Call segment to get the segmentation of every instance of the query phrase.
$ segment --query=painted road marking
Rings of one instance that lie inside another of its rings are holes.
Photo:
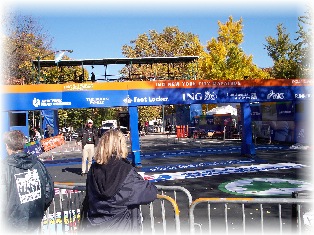
[[[170,180],[189,179],[205,177],[217,175],[223,175],[241,173],[249,173],[265,171],[283,170],[287,169],[308,167],[306,165],[294,163],[279,163],[275,164],[261,164],[245,166],[234,167],[216,168],[200,170],[180,172],[169,173],[165,173],[151,174],[149,175],[144,172],[139,172],[144,178],[153,182],[157,182],[161,181]]]
[[[240,179],[223,183],[219,185],[219,189],[224,192],[240,196],[275,196],[273,195],[280,196],[291,196],[293,192],[308,190],[312,190],[312,186],[310,183],[300,180],[291,179],[273,178],[243,178],[245,179]]]
[[[229,160],[224,160],[209,162],[198,162],[186,164],[178,164],[166,165],[158,166],[146,167],[142,167],[141,170],[143,172],[160,172],[186,169],[197,168],[203,168],[211,166],[219,166],[223,165],[223,166],[239,164],[263,163],[267,162],[266,161],[261,159],[255,158],[251,158],[249,159],[243,159],[237,160],[239,159]]]

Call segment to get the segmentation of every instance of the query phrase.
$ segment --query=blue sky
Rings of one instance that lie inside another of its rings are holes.
[[[244,42],[241,46],[247,55],[253,55],[253,62],[260,67],[269,67],[273,64],[264,47],[266,36],[276,37],[276,27],[280,22],[285,26],[292,39],[296,38],[297,26],[298,22],[297,18],[305,12],[304,7],[309,1],[304,0],[294,1],[284,0],[271,1],[267,0],[261,1],[246,1],[236,0],[206,1],[202,0],[186,1],[168,1],[161,0],[157,2],[136,0],[132,1],[115,0],[112,4],[93,0],[87,1],[74,1],[70,0],[65,3],[59,0],[43,2],[30,0],[26,3],[18,0],[12,0],[8,11],[33,16],[53,40],[52,46],[53,50],[72,49],[73,53],[68,55],[73,59],[94,59],[123,57],[121,50],[122,46],[126,44],[130,45],[130,41],[137,38],[139,34],[148,33],[149,30],[156,30],[160,33],[167,26],[177,26],[182,32],[190,32],[198,35],[203,45],[213,37],[217,38],[218,21],[227,22],[229,16],[233,16],[234,20],[239,20],[242,16],[243,22]],[[108,66],[107,74],[117,74],[120,66]],[[96,76],[104,73],[104,69],[101,65],[94,68]],[[89,72],[93,71],[90,66],[86,66]]]

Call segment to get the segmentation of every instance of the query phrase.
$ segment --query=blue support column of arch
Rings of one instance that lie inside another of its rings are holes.
[[[252,129],[251,110],[250,103],[249,103],[245,102],[247,103],[241,103],[241,109],[242,129],[242,138],[241,153],[242,155],[251,156],[256,154],[255,146],[253,142],[252,133]]]
[[[137,167],[140,167],[141,165],[140,150],[139,138],[138,121],[138,108],[135,106],[131,106],[129,107],[130,121],[130,132],[131,146],[132,164]]]

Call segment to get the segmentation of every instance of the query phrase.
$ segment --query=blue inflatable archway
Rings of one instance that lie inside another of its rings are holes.
[[[160,105],[195,104],[224,103],[240,103],[241,107],[241,116],[243,123],[242,150],[242,154],[249,155],[255,155],[255,148],[252,142],[251,112],[250,103],[259,102],[273,102],[286,101],[305,102],[311,100],[312,88],[311,80],[292,79],[294,80],[282,80],[241,80],[237,81],[229,80],[173,80],[121,82],[87,83],[49,84],[1,86],[3,93],[3,104],[1,107],[5,120],[9,120],[9,112],[14,111],[47,110],[51,110],[73,108],[91,108],[114,107],[124,106],[129,108],[133,159],[135,165],[141,165],[138,131],[138,106]],[[3,130],[7,129],[7,122],[3,125]]]

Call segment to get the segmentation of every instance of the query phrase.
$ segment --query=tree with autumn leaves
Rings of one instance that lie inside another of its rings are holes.
[[[27,16],[16,15],[8,20],[9,25],[6,25],[8,34],[4,39],[4,46],[3,50],[5,61],[3,62],[4,66],[2,83],[11,85],[16,84],[20,85],[27,84],[34,84],[39,83],[52,84],[63,83],[71,81],[79,81],[80,77],[84,74],[85,80],[89,79],[87,70],[83,69],[79,66],[75,66],[63,68],[57,66],[49,68],[45,68],[41,70],[40,76],[38,76],[38,70],[33,66],[32,61],[39,59],[53,60],[55,54],[51,47],[52,39],[44,31],[40,24],[31,17]],[[65,60],[70,58],[64,55]]]
[[[229,80],[258,79],[269,79],[269,74],[256,66],[253,62],[253,55],[246,55],[240,46],[244,39],[242,19],[238,21],[234,21],[232,16],[230,16],[227,22],[224,24],[218,20],[218,38],[213,38],[207,42],[206,49],[208,51],[201,51],[199,62],[199,75],[198,79]]]
[[[181,32],[178,27],[166,27],[161,33],[157,33],[154,29],[147,34],[140,34],[137,39],[130,41],[131,45],[124,45],[122,49],[124,55],[129,58],[136,57],[158,56],[159,57],[182,56],[198,56],[200,57],[197,63],[187,63],[168,65],[158,64],[143,66],[132,65],[132,72],[130,73],[130,68],[121,71],[125,73],[129,72],[129,77],[132,81],[136,74],[140,80],[161,79],[219,79],[238,80],[259,78],[260,79],[265,79],[269,78],[269,74],[253,64],[253,57],[245,55],[240,46],[243,41],[243,27],[242,20],[234,22],[231,16],[225,24],[218,22],[219,30],[219,37],[211,39],[207,44],[206,51],[204,50],[198,37],[194,34]],[[150,115],[149,120],[156,118],[156,111],[159,111],[159,118],[161,115],[162,107],[150,107],[142,106],[138,107],[140,115]],[[167,106],[165,114],[169,114],[173,113],[173,109]]]

